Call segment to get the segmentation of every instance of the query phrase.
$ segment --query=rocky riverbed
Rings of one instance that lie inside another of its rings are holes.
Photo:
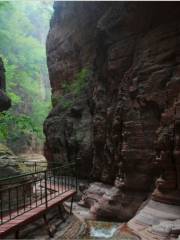
[[[47,166],[45,157],[41,154],[33,153],[25,153],[20,155],[16,155],[6,146],[2,144],[0,144],[0,178],[5,178],[10,176],[14,176],[19,174],[26,173],[30,171],[34,171],[34,164],[36,161],[37,165],[37,169],[35,170],[40,170],[38,171],[45,169],[46,167]]]

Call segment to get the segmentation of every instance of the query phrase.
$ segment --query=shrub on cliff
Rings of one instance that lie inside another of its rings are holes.
[[[75,98],[78,98],[87,85],[89,74],[90,76],[90,70],[86,68],[83,68],[77,73],[74,79],[71,83],[64,83],[63,85],[64,95],[59,98],[59,100],[60,104],[65,108],[63,109],[67,109],[73,106],[73,100],[74,102]],[[71,99],[67,97],[67,95],[71,95],[72,97]]]

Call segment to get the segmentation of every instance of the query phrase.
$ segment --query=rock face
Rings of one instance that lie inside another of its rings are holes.
[[[5,145],[1,144],[0,145],[0,178],[3,178],[19,174],[19,171],[17,171],[17,165],[15,162],[16,157],[15,156]],[[2,59],[0,57],[0,112],[4,111],[9,109],[11,105],[11,101],[5,92],[6,87],[5,78],[5,71]],[[0,187],[1,189],[1,185],[0,183]]]
[[[180,4],[167,2],[75,2],[55,2],[54,7],[54,14],[51,21],[51,26],[47,41],[47,59],[52,90],[53,109],[44,123],[44,130],[46,135],[45,152],[48,161],[70,162],[78,158],[79,173],[80,177],[87,177],[108,184],[115,185],[115,189],[110,200],[105,197],[97,202],[95,208],[99,217],[106,217],[105,208],[110,207],[116,202],[117,206],[113,211],[115,218],[127,220],[133,216],[142,202],[153,190],[155,186],[155,177],[162,176],[156,183],[157,188],[152,196],[154,200],[168,203],[179,204],[179,119],[179,110],[180,88],[180,21],[179,16]],[[72,90],[66,93],[66,86],[74,83],[77,75],[81,73],[84,69],[88,69],[89,73],[84,79],[87,83],[76,95]],[[126,214],[128,207],[130,211]]]
[[[135,233],[139,236],[141,240],[167,240],[165,239],[171,240],[178,239],[174,237],[177,237],[180,233],[180,207],[175,205],[160,203],[156,201],[150,200],[144,208],[138,212],[136,216],[131,220],[129,221],[127,225],[127,229],[134,232]],[[120,237],[122,232],[120,227]]]
[[[6,110],[11,106],[11,102],[10,100],[5,93],[6,84],[5,83],[5,71],[2,59],[0,57],[0,112]]]
[[[17,160],[18,160],[17,156],[15,156],[11,150],[6,146],[2,144],[0,144],[0,178],[5,178],[13,176],[20,174],[20,172]],[[0,188],[2,187],[2,183],[0,183]]]

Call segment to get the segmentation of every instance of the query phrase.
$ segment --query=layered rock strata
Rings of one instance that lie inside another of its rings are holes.
[[[134,215],[140,205],[149,195],[155,187],[155,178],[161,175],[161,179],[157,180],[156,184],[157,188],[153,195],[154,200],[166,203],[179,204],[179,123],[174,121],[180,114],[174,114],[175,104],[180,97],[180,47],[179,40],[180,34],[179,3],[157,2],[56,2],[54,6],[54,14],[51,21],[51,26],[47,41],[47,59],[52,92],[53,108],[45,122],[44,129],[46,135],[45,154],[49,161],[69,162],[78,159],[79,177],[84,177],[112,185],[111,198],[107,197],[108,193],[104,193],[100,199],[93,208],[98,217],[103,218],[112,216],[117,219],[128,220]],[[83,79],[86,83],[77,94],[72,89],[73,84],[85,68],[90,73]],[[105,210],[114,208],[111,214]]]
[[[128,222],[127,227],[128,230],[133,232],[139,236],[141,240],[172,240],[177,239],[178,236],[180,236],[180,208],[179,206],[162,203],[155,201],[152,200],[148,202],[148,204],[141,210],[140,210],[134,218]],[[120,227],[119,232],[121,235],[121,229]]]

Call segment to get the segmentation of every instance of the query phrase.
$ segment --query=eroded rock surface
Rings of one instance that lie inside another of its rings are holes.
[[[180,21],[179,17],[180,3],[166,2],[75,2],[56,2],[54,6],[55,10],[51,22],[51,26],[47,41],[47,58],[52,91],[53,108],[45,122],[44,129],[46,135],[45,154],[49,161],[69,162],[78,157],[79,176],[89,178],[111,185],[114,196],[113,204],[109,203],[105,194],[94,208],[97,215],[108,219],[111,214],[105,210],[117,205],[119,219],[126,220],[134,215],[140,205],[149,195],[155,187],[155,178],[161,175],[162,180],[156,182],[157,190],[154,194],[155,200],[170,203],[175,202],[179,204],[179,162],[179,125],[174,126],[175,112],[175,102],[178,102],[180,89]],[[66,93],[66,85],[72,83],[78,74],[85,68],[89,70],[90,74],[86,79],[86,86],[75,96],[73,91]],[[171,141],[161,144],[161,139],[165,138],[166,132]],[[119,186],[114,185],[115,180],[119,180]],[[112,216],[116,211],[112,209]]]
[[[156,201],[150,200],[146,206],[141,210],[138,213],[133,219],[128,222],[127,226],[130,230],[134,232],[139,236],[140,236],[142,240],[150,240],[154,239],[158,240],[175,239],[180,233],[180,207],[175,205],[160,203]]]

